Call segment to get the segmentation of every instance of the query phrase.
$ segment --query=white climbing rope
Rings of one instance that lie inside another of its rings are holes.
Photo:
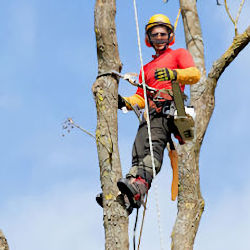
[[[153,169],[153,178],[155,178],[156,174],[155,166],[153,149],[151,133],[151,129],[149,115],[149,111],[147,99],[147,93],[146,89],[145,76],[144,74],[142,53],[141,46],[140,34],[138,20],[138,13],[136,4],[136,0],[133,0],[134,6],[135,17],[137,36],[138,46],[140,59],[141,67],[142,81],[144,94],[145,106],[146,114],[146,118],[148,130],[149,142],[150,148],[151,158]],[[161,225],[159,201],[158,194],[158,187],[156,182],[154,180],[154,187],[156,204],[157,212],[158,230],[159,228],[160,242],[161,250],[163,250],[163,243],[162,230]]]

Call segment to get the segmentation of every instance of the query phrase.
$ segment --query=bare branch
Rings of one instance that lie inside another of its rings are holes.
[[[77,128],[91,137],[97,142],[97,141],[101,143],[106,149],[109,152],[107,153],[111,153],[111,151],[105,144],[101,139],[99,134],[98,134],[95,136],[91,133],[74,122],[72,118],[67,118],[67,119],[63,124],[63,130],[66,130],[69,134],[71,130],[71,129],[76,128]],[[64,134],[63,135],[64,137]]]
[[[224,0],[225,4],[225,8],[227,13],[229,17],[233,23],[235,28],[235,36],[239,35],[238,34],[237,25],[238,21],[243,5],[245,1],[246,0],[242,0],[242,1],[239,8],[237,15],[235,20],[234,20],[229,11],[229,9],[227,5],[227,0]]]
[[[242,8],[245,1],[246,0],[242,0],[242,1],[239,8],[237,16],[235,20],[235,24],[236,22],[235,26],[236,32],[237,30],[237,25],[238,21]]]
[[[216,83],[221,75],[224,71],[225,69],[237,56],[248,44],[250,40],[250,26],[248,26],[244,33],[241,34],[236,36],[234,39],[232,44],[222,56],[216,61],[215,61],[209,74],[208,73],[208,77],[214,79]],[[214,88],[216,87],[215,85]]]
[[[230,19],[233,23],[235,26],[235,21],[231,15],[229,11],[229,9],[227,5],[227,0],[224,0],[225,6],[226,11]]]
[[[73,118],[68,118],[67,121],[73,126],[79,129],[83,132],[87,134],[93,138],[96,139],[96,137],[91,133],[86,130],[75,123],[72,119]]]

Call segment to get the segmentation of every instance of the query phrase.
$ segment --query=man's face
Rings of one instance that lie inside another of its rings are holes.
[[[157,27],[153,27],[150,33],[150,36],[151,40],[153,43],[155,50],[160,50],[164,49],[167,43],[169,37],[168,36],[168,32],[166,27],[162,26],[155,26]]]

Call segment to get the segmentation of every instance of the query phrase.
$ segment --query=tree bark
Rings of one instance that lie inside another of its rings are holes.
[[[9,250],[8,242],[7,241],[2,231],[0,229],[0,250]]]
[[[244,33],[235,37],[232,44],[222,57],[215,62],[207,78],[204,60],[204,53],[203,40],[198,16],[196,6],[196,0],[180,0],[187,48],[191,52],[197,67],[201,70],[202,76],[199,83],[191,86],[191,103],[194,107],[196,112],[195,127],[195,137],[193,141],[182,146],[178,146],[179,162],[179,177],[180,183],[178,199],[178,213],[172,233],[172,249],[179,250],[193,249],[193,245],[205,204],[200,191],[199,164],[199,158],[200,150],[206,130],[213,112],[215,103],[214,94],[218,79],[225,69],[245,46],[249,43],[250,37],[250,27]]]
[[[118,189],[116,184],[118,180],[122,175],[118,146],[117,122],[118,80],[110,75],[106,75],[97,78],[92,88],[96,104],[97,114],[96,142],[97,146],[100,171],[100,177],[104,198],[103,205],[103,217],[105,233],[105,249],[123,249],[125,250],[129,248],[128,231],[128,217],[127,213],[117,200]],[[115,22],[116,4],[116,0],[97,0],[95,7],[95,30],[97,46],[98,66],[98,74],[109,72],[113,70],[120,72],[122,65],[120,61],[117,42]]]
[[[196,117],[195,124],[195,137],[193,141],[189,142],[182,146],[178,146],[179,164],[179,181],[178,208],[178,213],[172,233],[172,249],[176,250],[185,249],[193,249],[194,240],[197,232],[200,220],[205,205],[200,191],[199,168],[199,156],[200,148],[196,145],[197,139],[196,137],[197,133],[197,124],[201,119]],[[199,107],[197,100],[205,87],[205,77],[206,73],[204,61],[204,50],[202,36],[199,19],[196,7],[196,1],[192,0],[188,1],[180,0],[186,43],[187,47],[194,59],[196,66],[201,70],[202,76],[200,82],[192,86],[191,87],[191,103],[195,108],[196,114]]]

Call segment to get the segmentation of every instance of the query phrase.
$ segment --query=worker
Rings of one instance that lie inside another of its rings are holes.
[[[168,142],[172,144],[171,135],[173,133],[182,145],[184,143],[174,123],[174,114],[169,111],[175,107],[172,92],[172,85],[171,81],[179,81],[181,92],[184,92],[185,84],[196,84],[200,79],[201,73],[195,66],[192,56],[187,50],[182,48],[173,50],[169,47],[175,43],[174,27],[172,26],[168,17],[162,14],[156,14],[151,17],[145,28],[145,42],[148,47],[152,47],[155,51],[155,55],[152,56],[154,59],[143,67],[145,83],[150,87],[159,90],[154,93],[147,91],[147,95],[151,128],[151,134],[156,174],[160,171],[163,159],[164,150]],[[153,179],[153,171],[152,160],[150,150],[148,130],[145,116],[139,126],[132,150],[132,166],[125,178],[121,178],[117,183],[119,189],[124,198],[125,207],[130,215],[134,208],[139,208],[143,202],[144,198],[150,187]],[[145,107],[144,93],[142,88],[138,87],[136,93],[129,97],[122,97],[118,94],[118,108],[121,109],[125,106],[130,110],[133,105],[138,105],[141,110]],[[102,193],[96,197],[98,203],[102,206]],[[143,74],[141,70],[139,77],[139,82],[142,83],[143,79]]]
[[[150,62],[143,67],[145,83],[150,87],[160,90],[153,94],[148,91],[147,95],[148,99],[152,142],[156,175],[160,171],[163,159],[164,150],[168,142],[170,142],[172,132],[183,143],[182,138],[178,137],[178,130],[173,121],[173,116],[169,115],[169,111],[173,105],[173,98],[171,94],[172,85],[170,81],[179,81],[181,92],[183,92],[186,84],[196,84],[200,79],[201,73],[195,66],[192,56],[187,50],[182,48],[173,50],[169,47],[175,43],[174,27],[172,26],[168,17],[162,14],[156,14],[151,17],[145,28],[145,42],[148,47],[153,47],[155,54]],[[141,123],[138,130],[133,147],[132,154],[132,166],[126,177],[119,180],[117,184],[121,193],[127,196],[131,206],[137,208],[141,206],[145,195],[148,191],[151,185],[153,178],[153,171],[147,124],[145,118]],[[126,105],[129,110],[131,106],[136,104],[143,110],[145,103],[143,89],[139,87],[133,96],[127,97],[118,96],[118,109]],[[139,77],[139,81],[142,82],[142,70]]]

